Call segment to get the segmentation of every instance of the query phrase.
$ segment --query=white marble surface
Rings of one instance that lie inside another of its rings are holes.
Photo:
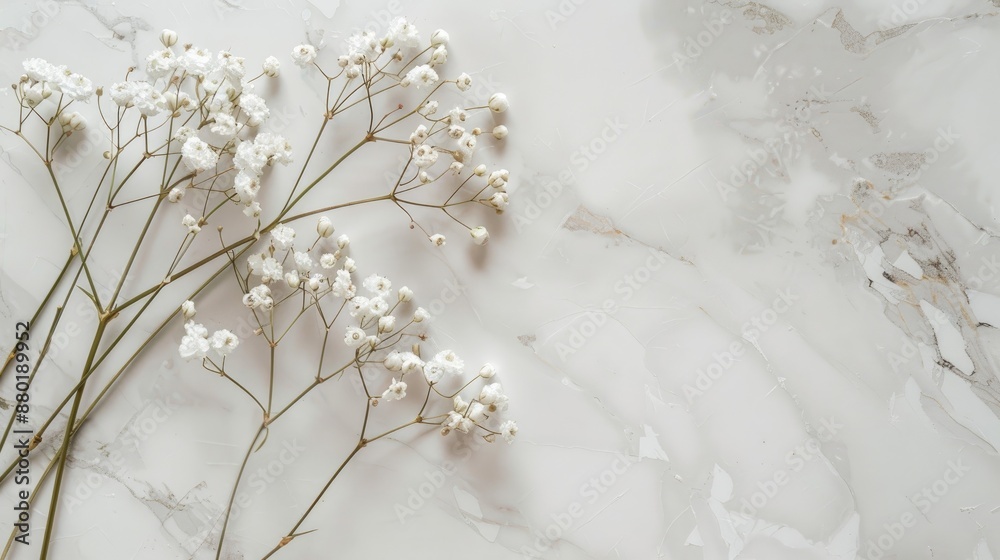
[[[396,438],[352,462],[304,528],[315,530],[275,556],[292,558],[831,559],[990,559],[1000,554],[1000,381],[997,377],[1000,278],[995,107],[1000,29],[996,1],[705,2],[564,0],[492,2],[230,0],[13,2],[0,5],[0,76],[10,84],[28,55],[65,63],[107,85],[154,47],[160,28],[174,28],[188,41],[213,49],[228,48],[254,62],[276,54],[287,68],[274,92],[288,116],[286,137],[305,139],[315,125],[318,85],[288,63],[289,48],[308,39],[335,54],[350,30],[405,14],[421,29],[448,28],[454,48],[447,67],[474,75],[479,95],[502,89],[512,99],[507,145],[487,157],[512,171],[511,209],[486,222],[494,235],[484,251],[458,241],[433,249],[389,206],[338,215],[338,229],[352,234],[356,258],[415,288],[421,301],[439,303],[430,342],[455,347],[471,362],[496,361],[521,431],[514,446],[478,446],[472,454],[435,435]],[[212,558],[215,540],[202,534],[221,509],[257,418],[244,398],[195,366],[174,359],[177,324],[117,387],[75,442],[65,481],[77,501],[64,501],[52,558]],[[244,487],[251,505],[236,516],[222,557],[257,559],[274,545],[352,444],[358,416],[324,395],[275,433],[250,464],[259,477]],[[4,138],[0,179],[3,334],[43,295],[69,244],[56,202],[15,142]],[[64,396],[80,367],[77,338],[32,389],[39,404]],[[337,183],[363,193],[382,190],[381,153]],[[10,558],[37,558],[39,548],[16,546]],[[2,489],[2,509],[9,512],[14,498],[9,484]],[[9,91],[0,100],[6,118],[15,110]],[[34,510],[37,537],[48,505]],[[202,313],[222,313],[228,306],[211,301]],[[107,275],[121,265],[109,257],[101,266]],[[89,316],[69,315],[84,328]]]

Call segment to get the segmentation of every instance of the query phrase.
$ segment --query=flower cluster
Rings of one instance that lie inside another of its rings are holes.
[[[17,90],[22,105],[26,107],[35,107],[54,93],[59,93],[70,101],[87,101],[96,91],[90,79],[79,74],[71,72],[66,66],[54,65],[40,58],[32,58],[22,62],[25,74],[21,76]]]
[[[451,410],[436,417],[442,433],[480,431],[488,442],[500,434],[508,443],[512,442],[517,429],[512,420],[491,428],[490,418],[508,408],[508,399],[499,383],[486,384],[476,396],[466,403],[460,393],[446,394],[437,388],[449,381],[464,381],[465,361],[451,349],[441,350],[428,359],[421,358],[420,344],[404,349],[397,348],[407,336],[424,339],[426,335],[411,333],[430,317],[420,306],[404,314],[400,311],[414,299],[413,291],[405,286],[394,290],[391,279],[373,273],[356,281],[357,264],[346,254],[351,241],[345,234],[333,239],[334,228],[329,218],[324,216],[317,220],[315,238],[299,251],[296,241],[305,246],[293,227],[280,223],[271,232],[266,250],[248,256],[239,284],[247,287],[242,303],[255,313],[262,312],[273,320],[277,307],[285,302],[311,302],[306,307],[332,305],[334,310],[346,310],[347,325],[343,326],[343,349],[354,354],[358,367],[378,365],[392,376],[380,393],[370,395],[373,403],[404,400],[415,379],[421,381],[428,392],[448,400]],[[193,322],[194,304],[187,301],[181,310],[188,322],[178,350],[183,358],[205,357],[212,348],[221,356],[226,356],[240,342],[227,330],[218,331],[210,337],[203,326]],[[496,375],[497,368],[486,363],[471,381],[462,383],[462,391],[477,379],[490,380]],[[305,297],[289,297],[298,292]]]
[[[180,201],[188,188],[196,185],[195,178],[198,174],[214,171],[224,157],[231,157],[236,175],[226,197],[243,206],[245,215],[256,219],[262,211],[257,196],[265,168],[276,163],[287,164],[291,161],[291,146],[282,136],[261,129],[270,118],[270,110],[262,97],[254,93],[254,81],[262,76],[278,77],[281,63],[272,56],[263,61],[261,74],[249,78],[245,60],[227,51],[212,52],[190,44],[176,49],[177,34],[165,29],[161,35],[162,48],[146,57],[145,78],[114,83],[109,89],[111,100],[122,109],[134,109],[146,120],[164,115],[171,122],[172,138],[179,146],[181,160],[191,173],[191,181],[170,188],[166,198],[172,202]]]

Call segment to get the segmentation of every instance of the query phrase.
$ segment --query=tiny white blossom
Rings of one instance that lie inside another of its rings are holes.
[[[501,433],[505,441],[509,444],[513,443],[513,442],[518,431],[517,424],[512,420],[506,420],[500,427]]]
[[[284,272],[281,263],[272,257],[268,257],[263,260],[262,275],[262,282],[266,283],[280,281],[283,279]]]
[[[196,137],[190,137],[184,144],[181,151],[182,155],[182,159],[187,167],[192,171],[201,172],[214,167],[218,161],[218,155],[207,143]]]
[[[415,310],[412,321],[417,323],[422,322],[430,317],[429,313],[422,307],[419,307]]]
[[[439,107],[439,103],[433,100],[429,100],[422,105],[418,109],[418,113],[426,117],[432,115],[436,113]]]
[[[177,43],[178,39],[178,34],[174,31],[170,29],[163,29],[159,37],[161,43],[166,47],[171,47]]]
[[[479,376],[485,379],[489,379],[493,377],[497,372],[497,368],[493,364],[489,363],[485,363],[480,370]]]
[[[260,96],[253,94],[245,93],[239,97],[239,104],[241,108],[248,117],[248,125],[253,127],[258,126],[264,122],[269,117],[270,112],[266,105],[265,101]]]
[[[179,348],[179,352],[182,358],[189,359],[196,357],[205,357],[211,346],[208,336],[208,330],[202,325],[189,321],[184,325],[185,335],[182,339]]]
[[[285,273],[285,281],[289,288],[296,289],[300,286],[301,278],[297,270],[293,270]]]
[[[196,310],[194,302],[190,300],[186,300],[181,306],[181,311],[185,319],[190,319],[195,316]]]
[[[180,201],[183,197],[185,193],[184,189],[180,187],[175,187],[170,190],[167,197],[167,200],[172,203],[176,203]]]
[[[396,351],[392,351],[387,355],[383,361],[383,365],[390,371],[400,371],[402,368],[403,361],[400,353]]]
[[[435,245],[440,247],[446,245],[446,239],[444,235],[440,234],[434,234],[429,236],[429,240]]]
[[[367,339],[366,333],[361,329],[354,326],[346,328],[344,343],[349,347],[356,348],[362,345]]]
[[[384,316],[379,318],[378,325],[378,333],[388,333],[393,331],[395,327],[395,317],[390,315],[388,316]]]
[[[415,67],[408,72],[399,84],[405,87],[412,84],[417,88],[429,87],[434,85],[439,79],[438,74],[427,64]]]
[[[293,259],[295,262],[298,272],[304,273],[308,273],[315,267],[315,263],[307,252],[296,251],[293,255]]]
[[[405,397],[406,395],[407,384],[401,380],[397,382],[396,378],[392,378],[392,381],[388,389],[382,394],[382,398],[387,401],[399,400]]]
[[[492,134],[497,140],[504,139],[508,134],[508,128],[504,125],[499,125],[493,128]]]
[[[345,249],[350,243],[350,237],[345,234],[341,234],[337,240],[337,244],[340,249]]]
[[[419,168],[423,169],[432,166],[437,161],[438,155],[437,151],[430,146],[423,144],[415,149],[413,153],[413,160],[415,165]]]
[[[214,332],[210,340],[211,346],[220,356],[224,357],[230,354],[239,344],[239,339],[235,334],[225,329]]]
[[[280,72],[280,62],[277,58],[273,56],[268,56],[264,61],[262,65],[263,73],[267,76],[273,78],[278,76]]]
[[[320,258],[320,266],[325,269],[331,269],[335,267],[337,259],[335,255],[330,253],[324,253]]]
[[[391,288],[391,281],[384,277],[376,274],[372,274],[363,281],[364,288],[376,296],[384,297],[388,294]]]
[[[272,241],[276,248],[283,250],[291,248],[295,238],[295,232],[292,228],[279,223],[271,232]]]
[[[505,111],[509,108],[509,102],[505,94],[501,93],[495,93],[489,98],[488,105],[491,111],[497,113],[501,113]]]
[[[189,233],[198,233],[201,229],[199,225],[199,220],[195,218],[189,214],[186,214],[182,220],[182,225],[188,228]]]
[[[317,223],[317,232],[320,237],[327,238],[331,237],[334,232],[334,227],[330,219],[326,216],[321,216]]]
[[[398,301],[403,302],[407,302],[412,300],[414,294],[412,290],[406,286],[402,286],[398,291]]]
[[[478,226],[470,230],[470,234],[473,240],[476,245],[483,245],[487,243],[489,239],[489,233],[486,228],[482,226]]]
[[[429,62],[429,66],[434,66],[438,65],[443,64],[447,61],[447,55],[448,57],[447,48],[443,45],[439,45],[432,53]]]
[[[453,350],[442,350],[435,355],[430,362],[440,364],[444,372],[450,375],[459,375],[463,372],[464,366],[464,362]]]
[[[431,42],[431,46],[435,46],[445,45],[449,42],[450,36],[446,31],[442,29],[438,29],[432,33],[430,40]]]
[[[308,66],[313,63],[317,56],[317,50],[313,45],[303,44],[295,47],[292,52],[292,58],[295,64],[303,68]]]
[[[483,387],[480,393],[478,400],[489,408],[490,411],[503,410],[507,409],[509,398],[503,393],[502,386],[498,383],[493,383]]]
[[[456,85],[459,90],[464,92],[469,90],[472,86],[472,78],[466,73],[462,73],[456,80]]]
[[[244,295],[243,304],[252,309],[255,309],[259,307],[266,310],[273,307],[273,301],[270,289],[265,285],[262,284],[250,289],[248,293]]]

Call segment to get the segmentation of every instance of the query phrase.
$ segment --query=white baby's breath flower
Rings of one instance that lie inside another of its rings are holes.
[[[335,297],[341,297],[347,299],[355,298],[356,288],[352,282],[350,272],[342,269],[337,271],[335,280],[332,285],[332,292]]]
[[[262,267],[262,282],[267,283],[281,281],[283,277],[284,273],[282,265],[277,260],[272,257],[268,257],[264,259]]]
[[[405,87],[412,84],[418,89],[433,86],[439,79],[438,74],[427,64],[415,67],[408,72],[399,84]]]
[[[182,225],[188,228],[189,233],[198,233],[201,229],[199,224],[199,220],[195,218],[192,215],[188,214],[183,217],[182,221]]]
[[[163,29],[160,34],[159,38],[161,43],[166,47],[172,47],[177,43],[178,39],[178,34],[174,31],[170,29]]]
[[[177,59],[177,66],[190,74],[197,76],[205,76],[215,68],[215,62],[211,52],[206,49],[190,46]]]
[[[77,131],[83,130],[86,126],[87,123],[85,118],[77,112],[72,112],[64,111],[59,114],[59,122],[63,131],[68,134]]]
[[[423,370],[424,377],[428,384],[434,384],[439,382],[444,376],[446,372],[444,365],[438,362],[432,360],[425,363]]]
[[[379,318],[378,325],[378,333],[389,333],[393,331],[395,327],[395,317],[390,315]]]
[[[202,325],[189,321],[184,325],[185,335],[182,339],[179,348],[179,352],[182,358],[189,360],[196,357],[205,357],[211,347],[207,329]]]
[[[409,139],[411,144],[421,144],[427,139],[428,133],[428,128],[424,125],[419,125],[415,130],[410,136]]]
[[[453,350],[442,350],[435,355],[430,362],[440,364],[444,372],[450,375],[459,375],[463,372],[464,366],[464,362]]]
[[[184,189],[179,187],[175,187],[170,190],[167,197],[167,200],[172,203],[176,203],[180,201],[183,197],[185,193]]]
[[[413,291],[409,288],[406,285],[398,289],[398,301],[402,302],[406,302],[411,301],[414,295]]]
[[[272,241],[275,247],[281,250],[285,250],[291,248],[296,234],[293,228],[279,223],[271,232]]]
[[[407,48],[419,46],[419,32],[415,26],[404,18],[400,17],[391,22],[388,30],[387,35],[395,46],[402,48]]]
[[[177,57],[171,49],[167,48],[159,51],[155,51],[148,56],[146,60],[146,72],[149,78],[153,80],[166,76],[172,72],[177,67],[178,61]]]
[[[396,378],[392,378],[392,381],[387,390],[382,394],[382,398],[387,401],[399,400],[405,397],[406,395],[407,384],[401,380],[397,382]]]
[[[439,107],[439,103],[433,100],[429,100],[423,104],[418,108],[418,113],[423,116],[427,117],[436,113]]]
[[[337,244],[340,249],[344,249],[350,245],[350,239],[348,235],[342,233],[337,240]]]
[[[349,326],[346,330],[344,342],[348,347],[355,348],[359,347],[366,341],[367,337],[365,331],[355,326]]]
[[[266,310],[273,307],[273,300],[271,296],[271,292],[268,286],[262,284],[250,289],[248,293],[244,295],[243,304],[252,309],[261,308]]]
[[[285,273],[285,282],[288,287],[292,289],[296,289],[300,286],[301,278],[297,270],[293,270]]]
[[[456,85],[459,90],[463,92],[468,91],[472,86],[472,78],[466,73],[461,73],[456,80]]]
[[[413,155],[414,164],[419,168],[424,169],[433,165],[438,160],[438,154],[436,150],[430,146],[425,144],[423,144],[415,148]]]
[[[239,105],[248,118],[248,125],[255,127],[260,125],[269,117],[270,113],[263,98],[254,94],[243,93],[239,100]]]
[[[487,243],[489,239],[489,233],[486,228],[482,226],[478,226],[470,230],[470,234],[473,240],[476,245],[483,245]]]
[[[441,234],[434,234],[429,236],[429,240],[435,245],[439,247],[446,245],[446,237]]]
[[[505,410],[508,406],[509,399],[503,392],[501,384],[497,383],[493,383],[482,387],[478,400],[488,407],[489,411]]]
[[[228,356],[239,344],[239,340],[237,336],[229,330],[222,329],[213,333],[210,342],[212,348],[222,357]]]
[[[497,368],[493,364],[489,363],[485,363],[482,367],[479,372],[479,376],[485,379],[489,379],[495,376],[497,372]]]
[[[196,137],[192,137],[187,140],[182,147],[182,159],[187,167],[191,170],[197,172],[202,172],[215,166],[218,161],[218,155],[207,143]]]
[[[227,138],[230,138],[238,132],[238,127],[236,119],[231,114],[225,113],[215,113],[210,116],[214,121],[210,128],[211,132]]]
[[[491,111],[497,113],[501,113],[505,111],[509,108],[509,102],[505,94],[501,93],[495,93],[489,98],[488,105]]]
[[[186,300],[181,306],[181,312],[185,319],[190,319],[195,316],[196,310],[194,302],[190,300]]]
[[[447,61],[447,55],[448,57],[447,48],[443,45],[439,45],[432,53],[429,62],[429,66],[434,66],[438,65],[443,64]]]
[[[336,267],[337,259],[335,255],[331,253],[324,253],[320,258],[320,266],[325,269],[331,269]]]
[[[400,371],[402,368],[403,359],[398,351],[392,351],[385,357],[383,361],[383,365],[390,371]]]
[[[306,44],[302,44],[295,47],[292,51],[292,58],[295,64],[304,68],[312,64],[315,60],[317,56],[317,51],[314,46]]]
[[[348,257],[344,259],[343,266],[343,270],[352,273],[356,271],[356,267],[355,262],[353,258]]]
[[[436,47],[442,45],[448,44],[450,37],[446,31],[442,29],[438,29],[432,33],[430,40],[432,46]]]
[[[505,138],[508,134],[508,128],[504,125],[499,125],[493,128],[492,134],[496,139],[500,140]]]
[[[296,251],[293,255],[293,259],[299,272],[305,274],[309,273],[315,266],[315,264],[310,255],[306,252]]]
[[[264,61],[262,65],[263,73],[267,76],[273,78],[278,76],[280,72],[280,62],[277,58],[273,56],[268,56]]]
[[[326,216],[321,216],[317,223],[317,232],[320,237],[327,238],[331,237],[334,232],[334,227],[330,219]]]
[[[500,427],[501,433],[504,439],[508,444],[512,444],[518,431],[517,423],[512,420],[506,420]]]
[[[363,281],[364,288],[376,296],[383,297],[387,295],[391,288],[391,281],[384,277],[376,274],[372,274]]]

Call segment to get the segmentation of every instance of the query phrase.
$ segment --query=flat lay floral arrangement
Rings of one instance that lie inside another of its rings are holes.
[[[43,558],[58,558],[54,529],[60,523],[75,436],[126,377],[144,374],[134,366],[157,338],[172,338],[184,375],[210,375],[213,390],[231,390],[259,413],[257,422],[231,437],[245,451],[242,463],[235,468],[227,506],[205,533],[204,544],[218,559],[235,552],[246,558],[271,558],[325,525],[313,511],[351,460],[382,439],[423,431],[511,444],[517,432],[495,365],[466,362],[455,349],[430,347],[426,329],[429,315],[412,289],[365,267],[365,255],[353,253],[349,231],[340,231],[338,216],[364,205],[387,204],[401,211],[397,235],[421,235],[430,244],[486,244],[491,234],[474,220],[483,213],[502,213],[508,204],[508,171],[479,158],[481,146],[502,143],[509,132],[502,121],[509,102],[501,92],[465,107],[473,79],[466,73],[448,77],[449,36],[441,29],[423,38],[413,24],[399,17],[383,35],[367,31],[350,36],[338,53],[303,43],[286,55],[252,63],[230,52],[201,49],[169,29],[159,34],[162,48],[148,55],[144,67],[123,69],[121,81],[103,86],[47,60],[29,58],[3,112],[2,132],[22,140],[33,165],[43,167],[49,183],[34,186],[53,196],[66,224],[67,260],[33,315],[24,319],[2,369],[1,388],[19,395],[4,412],[2,486],[22,488],[18,470],[30,461],[32,477],[24,489],[24,525],[13,527],[0,559],[29,540]],[[241,550],[227,539],[235,497],[272,430],[293,412],[311,415],[322,404],[307,397],[327,390],[356,395],[355,445],[324,476],[325,484],[309,491],[315,497],[287,520],[269,550]],[[315,138],[286,138],[272,124],[266,89],[288,71],[287,62],[326,91]],[[44,402],[34,387],[57,382],[55,376],[35,376],[49,356],[64,310],[82,301],[93,311],[80,336],[88,341],[71,374],[76,384],[45,388]],[[353,188],[349,200],[332,204],[326,192],[344,193],[338,171],[355,152],[382,143],[404,157],[385,162],[394,182],[381,191]],[[97,142],[89,157],[100,162],[100,182],[83,185],[65,159],[81,157],[80,141]],[[113,253],[119,273],[110,280],[94,262],[103,245],[125,241],[129,249]],[[212,306],[233,310],[230,318],[205,309],[203,299],[211,288]],[[273,178],[275,165],[293,168],[293,182]],[[232,317],[247,313],[253,332],[239,332]],[[448,228],[430,228],[425,216],[446,217]],[[291,353],[299,363],[293,376],[282,367]],[[17,456],[6,450],[29,433]],[[338,154],[318,156],[334,145]]]

